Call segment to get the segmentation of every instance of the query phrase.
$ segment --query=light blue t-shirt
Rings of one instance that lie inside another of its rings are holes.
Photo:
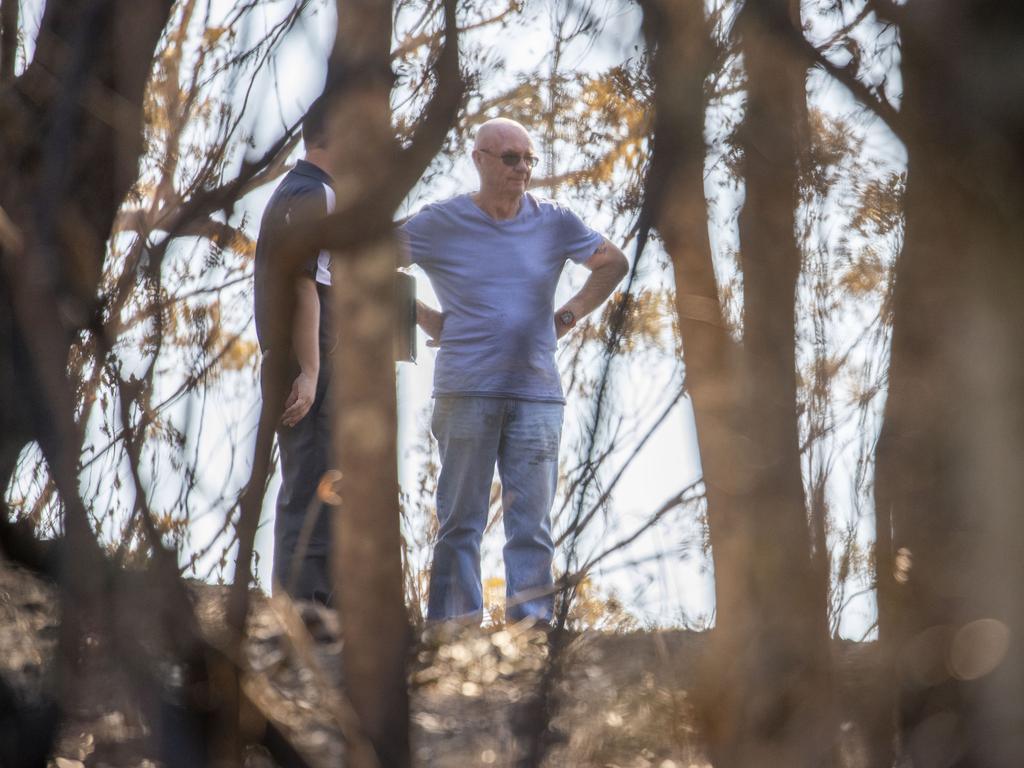
[[[559,373],[555,363],[554,295],[565,261],[586,262],[604,240],[602,235],[584,224],[576,214],[561,204],[526,193],[516,218],[499,222],[480,209],[468,195],[460,195],[440,203],[427,205],[400,228],[408,247],[410,261],[425,270],[440,302],[444,323],[435,365],[434,396],[463,395],[509,397],[535,401],[564,402]]]

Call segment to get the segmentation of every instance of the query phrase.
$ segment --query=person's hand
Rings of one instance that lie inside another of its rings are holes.
[[[313,403],[316,393],[316,380],[301,371],[294,381],[290,392],[285,402],[285,409],[282,416],[282,425],[289,427],[293,427],[307,414]]]
[[[440,346],[440,339],[444,323],[444,317],[441,312],[428,306],[417,300],[416,305],[416,323],[426,332],[429,337],[426,343],[427,347],[436,348]]]

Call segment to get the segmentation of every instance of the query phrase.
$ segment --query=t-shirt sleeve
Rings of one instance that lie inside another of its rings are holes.
[[[561,223],[561,239],[563,256],[577,263],[582,263],[587,261],[604,241],[604,236],[584,223],[570,208],[560,207]]]
[[[328,208],[325,192],[321,188],[311,187],[292,196],[287,202],[285,213],[285,224],[292,225],[316,221],[325,217],[328,213]],[[312,249],[301,261],[299,273],[316,281],[318,272],[320,252]]]
[[[431,251],[431,245],[433,230],[433,216],[429,204],[410,218],[397,229],[402,246],[404,263],[421,264],[429,259]]]

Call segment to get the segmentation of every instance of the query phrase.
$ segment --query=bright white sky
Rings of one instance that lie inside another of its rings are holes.
[[[713,585],[700,549],[701,536],[693,511],[668,517],[674,523],[656,528],[595,572],[595,581],[605,593],[614,591],[645,624],[707,623],[713,606]],[[611,501],[609,521],[595,520],[593,533],[580,544],[583,557],[628,534],[667,499],[700,477],[692,413],[686,400],[664,422],[622,478]],[[266,91],[265,113],[276,116],[265,131],[271,138],[281,129],[276,117],[278,99],[286,121],[297,118],[322,87],[323,66],[310,67],[310,59],[327,55],[333,16],[325,12],[287,44],[278,59],[276,91]],[[429,414],[434,351],[427,348],[421,331],[417,365],[399,364],[400,442],[400,474],[403,487],[412,492],[419,467],[416,456]],[[628,416],[638,435],[645,431],[663,406],[668,389],[680,376],[679,364],[670,356],[654,359],[648,356],[638,368],[620,370],[615,383],[617,410]],[[531,68],[548,55],[550,32],[544,3],[536,3],[531,25],[517,29],[514,35],[487,32],[486,44],[504,56],[509,68],[486,83],[486,91],[494,93],[513,80],[518,70]],[[564,60],[579,71],[596,71],[633,53],[632,46],[639,41],[639,15],[635,10],[606,16],[606,30],[592,46],[569,48]],[[476,178],[468,158],[457,165],[452,175],[429,187],[417,188],[398,216],[412,214],[422,203],[476,188]],[[581,429],[590,412],[591,403],[571,402],[567,411],[562,460],[570,462],[572,451],[581,449]],[[484,540],[484,579],[503,575],[500,557],[502,534],[499,526]],[[659,285],[670,278],[652,251],[645,256],[644,282]],[[270,524],[266,524],[259,538],[261,581],[266,584],[271,552]],[[574,202],[581,215],[614,239],[622,233],[610,231],[608,218],[586,210],[586,201]],[[558,296],[569,296],[585,279],[585,270],[568,267]],[[437,304],[423,273],[417,275],[419,296],[429,303]],[[272,190],[266,189],[249,201],[250,209],[258,213]],[[264,521],[270,521],[277,484],[268,493]],[[625,450],[611,460],[613,469],[625,457]]]
[[[595,583],[605,594],[614,592],[645,625],[706,625],[713,611],[713,586],[708,559],[701,550],[702,533],[692,511],[675,515],[593,573]],[[622,477],[606,512],[580,547],[583,558],[628,534],[665,500],[699,478],[700,470],[692,412],[686,399],[667,418]],[[325,61],[335,26],[333,3],[321,2],[285,43],[250,102],[251,128],[257,149],[279,135],[284,125],[297,119],[322,88]],[[247,459],[229,454],[231,442],[249,445],[258,402],[256,381],[236,382],[211,391],[204,406],[206,422],[197,441],[205,472],[199,492],[214,495],[224,486],[240,485],[247,473]],[[638,358],[617,366],[614,387],[616,407],[636,436],[646,431],[682,373],[673,355],[647,350]],[[400,477],[404,488],[413,492],[418,468],[417,450],[428,415],[434,352],[426,347],[421,332],[417,365],[399,365],[400,441]],[[506,70],[485,82],[485,91],[492,93],[549,55],[551,36],[545,0],[534,0],[528,23],[510,31],[476,33],[506,61]],[[562,63],[581,72],[596,71],[634,54],[633,46],[639,43],[639,14],[634,7],[620,12],[617,0],[606,1],[603,26],[593,42],[568,48]],[[723,194],[719,190],[722,168],[711,158],[705,185],[713,213],[709,228],[721,276],[729,274],[730,251],[735,249],[737,236],[732,215],[743,193]],[[870,544],[870,520],[856,518],[848,502],[856,424],[836,435],[836,458],[830,490],[835,517],[855,520],[862,543]],[[433,185],[417,187],[399,216],[413,212],[424,202],[475,189],[476,179],[467,158]],[[867,150],[880,169],[906,167],[902,148],[876,120],[862,120],[859,128],[867,138]],[[847,93],[821,75],[811,78],[811,103],[832,114],[848,114],[854,107]],[[269,586],[272,520],[277,481],[270,486],[257,546],[260,555],[256,573],[262,585]],[[570,464],[592,405],[576,400],[567,407],[563,459]],[[869,595],[854,601],[843,616],[842,634],[859,639],[874,619],[873,598]],[[672,285],[665,259],[655,245],[644,258],[640,284],[648,286]],[[583,217],[615,241],[623,236],[585,195],[570,201]],[[500,576],[501,526],[484,541],[484,578]],[[256,236],[259,218],[272,187],[255,192],[243,203],[249,234]],[[871,72],[879,81],[888,74],[890,89],[899,91],[898,62],[877,60]],[[194,546],[202,546],[222,522],[209,516],[199,521],[192,532]],[[837,320],[839,340],[855,335],[863,318],[851,310]],[[568,296],[581,283],[586,271],[569,267],[559,293]],[[418,275],[420,297],[435,304],[429,283]],[[833,233],[844,232],[844,215],[834,210]],[[245,287],[234,294],[240,307],[252,299]],[[267,23],[286,4],[266,4]],[[613,455],[607,481],[626,454]],[[824,26],[815,21],[810,36],[825,35]],[[240,30],[242,36],[259,37],[263,29]],[[709,118],[708,137],[715,136],[715,116]],[[201,411],[192,403],[188,415],[194,420]],[[31,28],[36,22],[29,13],[23,21]]]

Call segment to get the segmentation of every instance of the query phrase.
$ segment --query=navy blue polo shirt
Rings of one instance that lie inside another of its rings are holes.
[[[285,318],[277,317],[268,297],[267,283],[273,276],[271,265],[280,252],[281,239],[287,228],[298,223],[318,220],[334,210],[335,199],[331,177],[316,165],[304,160],[300,160],[278,185],[268,203],[262,218],[255,253],[254,278],[254,312],[256,329],[261,348],[266,353],[274,323],[284,322]],[[301,272],[315,281],[320,302],[320,321],[319,338],[322,359],[334,346],[335,336],[331,320],[330,299],[331,272],[329,251],[309,251],[302,263]],[[321,371],[325,372],[326,366],[321,364]],[[294,357],[289,349],[289,357]]]

